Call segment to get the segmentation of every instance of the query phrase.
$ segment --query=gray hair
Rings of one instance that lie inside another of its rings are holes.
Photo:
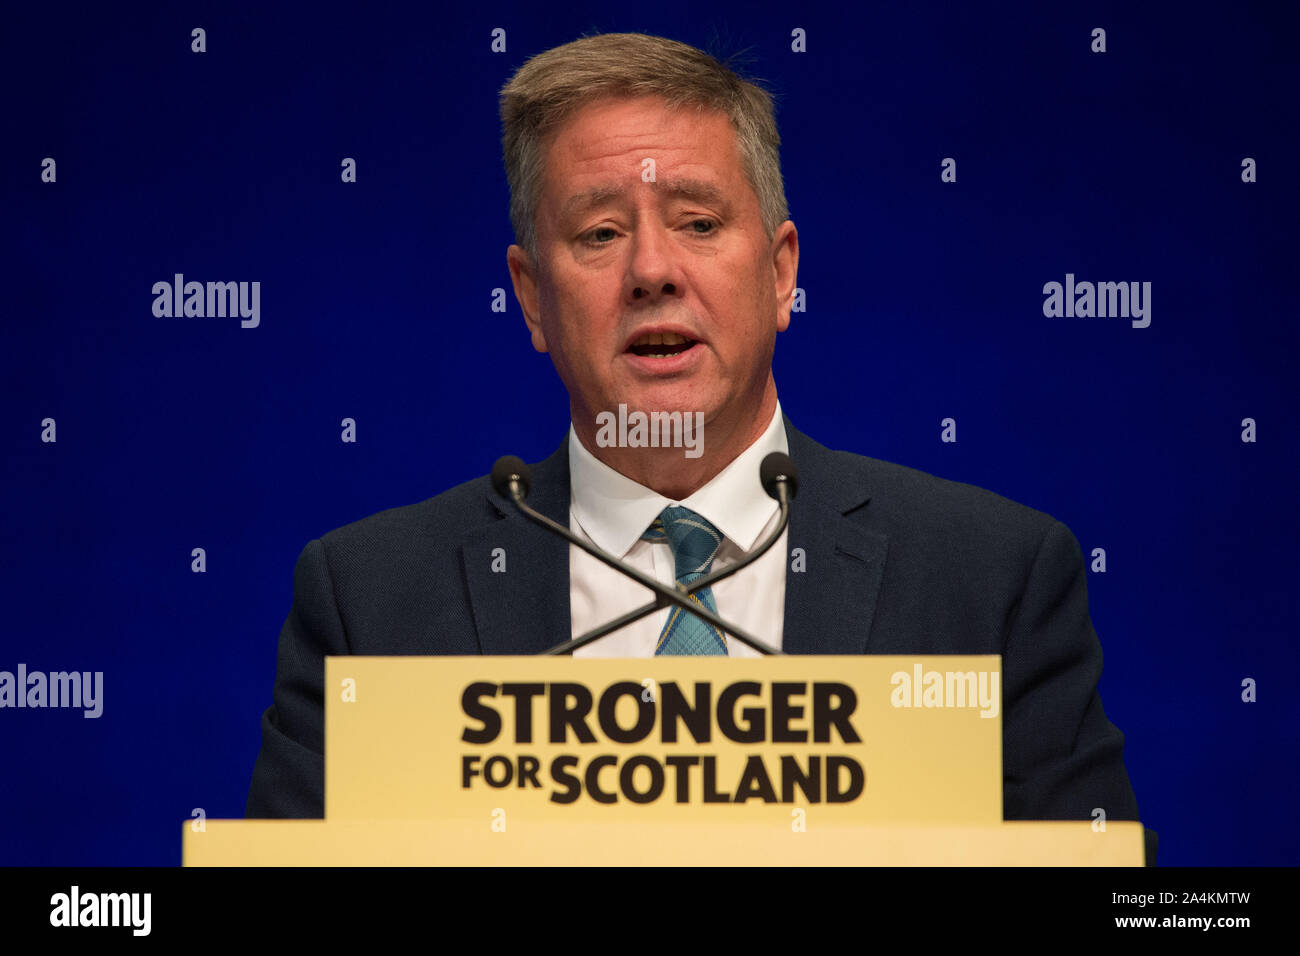
[[[780,168],[778,135],[771,94],[707,53],[675,40],[635,33],[612,33],[585,37],[540,53],[528,60],[499,92],[504,160],[510,195],[510,216],[516,240],[537,263],[536,215],[540,196],[546,136],[582,107],[603,97],[663,96],[671,110],[684,105],[726,113],[735,129],[743,171],[758,200],[762,223],[769,239],[789,215]]]

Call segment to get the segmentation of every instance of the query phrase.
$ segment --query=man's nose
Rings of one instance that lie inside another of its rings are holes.
[[[632,239],[632,251],[628,277],[630,289],[630,298],[634,300],[676,295],[681,281],[677,274],[671,238],[666,228],[660,224],[641,224]]]

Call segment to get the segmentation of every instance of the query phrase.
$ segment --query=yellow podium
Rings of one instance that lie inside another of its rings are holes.
[[[326,659],[325,820],[210,820],[184,829],[184,865],[1143,865],[1143,829],[1137,822],[1004,822],[1002,818],[1001,660],[998,656],[848,657],[783,656],[748,659],[709,658],[577,659],[562,657],[339,657]]]

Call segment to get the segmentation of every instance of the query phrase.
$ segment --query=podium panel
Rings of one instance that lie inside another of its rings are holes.
[[[201,834],[186,828],[183,853],[185,866],[239,866],[606,865],[613,866],[732,865],[781,866],[821,865],[874,866],[1141,866],[1143,861],[1142,828],[1138,822],[1109,822],[1104,832],[1095,832],[1088,821],[948,825],[928,824],[813,826],[799,833],[786,822],[710,825],[697,822],[668,827],[643,823],[549,823],[515,826],[494,833],[488,826],[409,821],[209,821]]]
[[[1001,658],[994,656],[863,656],[836,657],[576,659],[565,657],[329,657],[325,663],[325,820],[207,820],[200,831],[186,820],[182,855],[186,866],[318,865],[1143,865],[1143,830],[1138,822],[1003,822]]]

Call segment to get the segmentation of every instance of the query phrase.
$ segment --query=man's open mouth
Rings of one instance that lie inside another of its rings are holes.
[[[675,333],[652,333],[640,337],[633,342],[628,351],[640,357],[662,358],[674,356],[683,353],[698,344],[696,340],[692,340]]]

